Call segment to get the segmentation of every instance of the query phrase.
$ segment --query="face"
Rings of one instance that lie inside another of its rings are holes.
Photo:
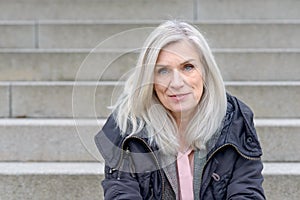
[[[176,118],[183,115],[189,117],[193,115],[195,109],[201,98],[203,91],[203,86],[202,73],[200,69],[203,69],[199,54],[195,47],[187,41],[180,41],[175,43],[171,43],[161,50],[158,57],[154,73],[154,89],[160,101],[166,109],[170,110],[173,116]]]

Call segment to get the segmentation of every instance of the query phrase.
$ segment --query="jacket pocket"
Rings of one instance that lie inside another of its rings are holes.
[[[217,174],[219,173],[213,172],[211,176],[211,182],[212,192],[215,200],[222,200],[226,198],[227,188],[229,180],[229,175],[226,174],[222,175]]]

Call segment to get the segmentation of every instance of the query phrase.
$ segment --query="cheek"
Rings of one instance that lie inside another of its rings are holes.
[[[201,81],[199,82],[199,79],[196,79],[194,82],[193,86],[195,100],[199,103],[200,100],[202,96],[203,92],[203,84],[202,79],[200,79]]]
[[[168,86],[167,82],[166,80],[158,79],[154,79],[154,89],[157,93],[161,92],[159,93],[163,93],[167,90]]]
[[[158,84],[154,84],[154,90],[156,93],[159,99],[160,99],[161,95],[163,94],[164,88],[162,85]]]
[[[157,97],[160,102],[164,107],[168,107],[168,100],[167,100],[165,95],[166,87],[163,86],[159,84],[155,84],[154,87],[154,89],[156,93]]]
[[[195,98],[198,102],[198,104],[202,96],[203,92],[203,87],[202,83],[200,87],[200,84],[195,90]]]

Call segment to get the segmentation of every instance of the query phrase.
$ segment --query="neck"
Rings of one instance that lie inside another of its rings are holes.
[[[176,122],[178,130],[179,130],[180,134],[184,134],[185,130],[186,131],[188,123],[190,122],[194,114],[194,112],[190,111],[192,112],[184,112],[172,113],[173,116]]]
[[[180,151],[184,152],[185,151],[186,151],[188,147],[186,143],[185,136],[185,135],[188,125],[192,118],[194,113],[184,113],[180,112],[182,113],[173,113],[173,117],[174,117],[176,122],[179,134],[178,137],[180,145]]]

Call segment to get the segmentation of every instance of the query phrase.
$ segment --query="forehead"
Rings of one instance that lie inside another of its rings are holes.
[[[180,41],[176,42],[169,44],[163,48],[160,52],[158,56],[157,62],[166,61],[175,59],[182,60],[186,60],[193,59],[197,60],[200,58],[199,53],[196,48],[191,42],[185,41]]]

